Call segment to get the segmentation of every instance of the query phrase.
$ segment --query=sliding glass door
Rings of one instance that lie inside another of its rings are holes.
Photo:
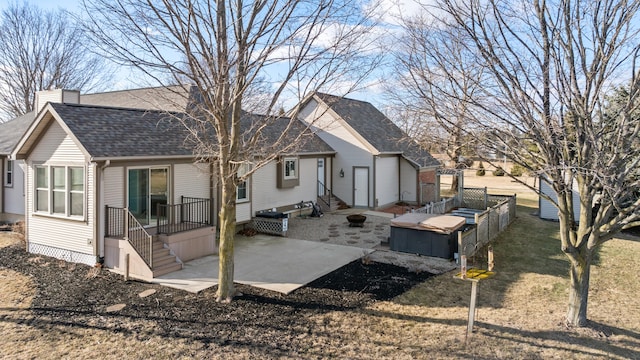
[[[157,208],[158,204],[167,204],[169,193],[168,168],[163,167],[159,168],[134,168],[128,170],[128,206],[129,210],[138,220],[143,225],[155,225],[157,218]]]

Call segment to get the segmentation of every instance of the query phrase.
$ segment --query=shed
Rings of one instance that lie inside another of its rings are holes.
[[[558,209],[549,201],[540,196],[539,199],[539,216],[541,219],[559,221]],[[539,190],[541,194],[545,194],[551,197],[552,199],[557,200],[557,195],[549,181],[546,177],[540,177],[539,186]],[[572,195],[574,211],[574,221],[578,221],[580,216],[580,197],[578,191],[573,189],[578,184],[574,181],[572,188]]]

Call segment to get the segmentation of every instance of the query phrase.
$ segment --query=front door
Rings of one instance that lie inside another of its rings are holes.
[[[138,220],[143,225],[152,225],[157,218],[157,210],[158,204],[167,204],[168,194],[168,168],[164,167],[160,168],[137,168],[128,170],[128,206],[129,210]]]
[[[365,168],[356,167],[354,170],[354,207],[368,207],[369,205],[368,201],[369,189],[369,169]]]

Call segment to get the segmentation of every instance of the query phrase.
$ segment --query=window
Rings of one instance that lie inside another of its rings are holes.
[[[49,191],[48,168],[43,166],[36,166],[36,211],[41,211],[48,212]]]
[[[79,167],[70,167],[69,170],[70,185],[69,189],[69,193],[70,215],[75,216],[82,216],[84,208],[84,169]]]
[[[5,177],[4,185],[8,187],[14,186],[13,185],[13,175],[14,161],[6,159],[5,160]]]
[[[249,200],[249,188],[248,179],[246,179],[239,183],[237,187],[237,202],[244,202]],[[237,174],[238,178],[244,176],[249,170],[249,164],[241,164],[238,170]]]
[[[276,165],[276,184],[279,189],[283,189],[292,188],[298,186],[300,182],[299,162],[299,158],[291,156],[292,157],[284,157],[279,160]]]
[[[73,217],[82,217],[84,214],[84,184],[85,180],[84,175],[84,168],[80,167],[50,166],[36,166],[36,196],[35,203],[36,211],[43,213],[48,213],[60,216]]]
[[[284,179],[287,180],[291,179],[295,179],[298,177],[297,174],[297,158],[285,158],[284,161]]]

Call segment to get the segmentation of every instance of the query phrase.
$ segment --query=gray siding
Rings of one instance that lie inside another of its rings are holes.
[[[332,162],[333,168],[333,177],[331,182],[333,193],[348,204],[353,204],[353,166],[368,167],[372,172],[373,162],[373,157],[367,144],[350,131],[347,124],[335,118],[332,112],[328,111],[324,106],[318,107],[318,103],[314,101],[309,101],[308,105],[303,110],[300,115],[306,123],[314,124],[314,127],[320,129],[316,134],[336,151],[336,155]],[[369,197],[372,197],[373,181],[374,176],[369,176],[370,180],[369,187],[370,191]],[[341,168],[344,173],[344,177],[339,176]],[[369,199],[369,203],[373,205],[373,199]]]
[[[395,157],[378,157],[376,161],[376,189],[375,193],[376,199],[375,206],[380,207],[392,204],[396,202],[400,199],[399,189],[400,185],[399,183],[400,169],[398,157],[394,156]]]
[[[405,159],[401,157],[400,162],[400,187],[401,195],[400,199],[406,201],[410,202],[414,202],[418,201],[418,194],[416,193],[418,184],[417,181],[418,176],[415,168]]]
[[[25,163],[21,160],[17,160],[13,162],[13,181],[12,186],[4,187],[4,212],[12,214],[25,215],[25,202],[24,179],[24,173]],[[4,186],[5,179],[3,179],[0,185]],[[1,174],[4,177],[5,173]],[[1,158],[0,161],[4,161]]]
[[[256,211],[298,203],[301,201],[317,201],[317,158],[300,158],[298,162],[299,170],[299,185],[294,187],[281,189],[276,187],[277,167],[274,161],[257,170],[252,177],[252,196],[253,210]]]

